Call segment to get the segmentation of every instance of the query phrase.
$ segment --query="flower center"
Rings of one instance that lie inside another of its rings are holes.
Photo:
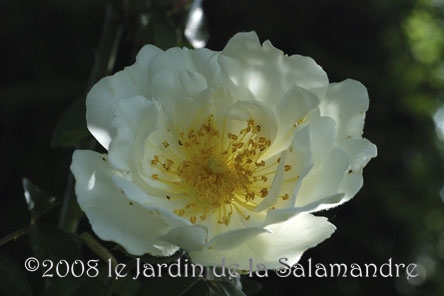
[[[186,205],[173,211],[180,216],[187,216],[193,224],[199,219],[204,220],[214,213],[217,217],[217,223],[229,225],[233,212],[239,213],[246,221],[251,217],[244,214],[245,209],[250,210],[257,206],[257,198],[265,198],[269,191],[270,184],[267,175],[274,174],[276,170],[277,162],[267,164],[261,158],[264,151],[272,144],[269,139],[259,136],[260,126],[253,120],[246,121],[245,127],[235,134],[225,131],[226,127],[225,121],[221,132],[216,128],[213,116],[209,116],[199,128],[178,133],[178,147],[183,153],[183,158],[179,160],[176,154],[176,161],[167,158],[161,160],[156,154],[151,163],[160,169],[162,176],[173,175],[180,181],[168,182],[179,194],[168,198],[179,199],[187,198]],[[152,174],[153,179],[165,182],[170,178],[162,178],[157,174]],[[165,154],[169,154],[170,144],[165,141],[163,146],[167,149]]]

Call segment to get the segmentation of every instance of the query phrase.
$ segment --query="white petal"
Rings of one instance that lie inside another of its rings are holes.
[[[143,95],[150,97],[148,93],[146,93],[148,80],[147,70],[154,57],[158,56],[162,51],[156,47],[152,46],[146,46],[138,54],[135,64],[122,71],[118,72],[111,76],[106,77],[97,82],[89,92],[87,96],[86,104],[87,108],[87,124],[90,131],[100,144],[107,149],[111,140],[116,135],[116,130],[111,124],[117,105],[119,99],[131,97],[139,95]]]
[[[329,153],[335,144],[335,142],[337,135],[336,125],[335,121],[328,117],[318,117],[309,121],[308,125],[310,130],[310,140],[312,149],[313,157],[316,163],[323,163],[329,155]]]
[[[368,163],[370,159],[377,156],[377,149],[375,145],[366,139],[361,138],[355,139],[357,138],[348,138],[339,144],[346,150],[349,155],[349,158],[352,170],[357,170],[364,167]]]
[[[202,110],[205,106],[200,106],[193,100],[188,98],[179,99],[174,105],[173,110],[169,115],[168,119],[171,126],[175,128],[177,132],[186,130],[191,127],[193,123],[198,122],[201,124],[207,115],[207,110]],[[201,120],[198,119],[201,118]]]
[[[266,228],[272,232],[270,234],[266,233],[259,236],[252,240],[250,244],[251,248],[257,252],[264,260],[278,264],[277,259],[281,258],[284,256],[288,258],[290,263],[293,264],[297,262],[304,251],[317,245],[324,240],[330,237],[335,230],[337,228],[324,217],[318,217],[305,213],[301,213],[282,223],[270,225]]]
[[[342,181],[340,190],[346,194],[344,200],[349,200],[359,191],[363,184],[363,180],[362,173],[363,168],[368,162],[371,158],[376,157],[377,153],[376,146],[366,139],[360,139],[350,138],[345,140],[341,143],[345,150],[347,151],[351,165],[351,167]]]
[[[134,147],[137,134],[153,130],[156,127],[158,115],[157,107],[154,102],[147,100],[145,97],[138,96],[118,101],[115,117],[112,122],[112,126],[117,130],[116,135],[111,141],[108,154],[111,165],[115,168],[122,170],[130,170],[130,167],[134,166],[134,157],[137,157],[134,152],[136,147]]]
[[[270,231],[263,228],[255,227],[240,229],[226,232],[218,235],[209,242],[207,247],[216,250],[229,250],[237,247],[243,243],[262,233]]]
[[[324,101],[322,101],[320,106],[322,115],[331,117],[337,122],[338,136],[339,140],[349,137],[361,137],[363,132],[365,113],[368,110],[369,102],[368,94],[366,88],[358,81],[348,79],[339,83],[332,83],[329,87]]]
[[[140,156],[136,167],[138,176],[144,184],[139,184],[142,188],[147,189],[147,192],[153,192],[152,189],[156,189],[158,193],[163,192],[162,195],[169,194],[168,192],[173,193],[173,187],[167,183],[159,181],[152,176],[156,174],[159,178],[173,182],[180,181],[178,176],[176,174],[172,174],[165,170],[159,165],[153,165],[152,161],[156,156],[161,157],[161,161],[166,161],[166,159],[171,159],[176,163],[181,163],[181,151],[176,147],[178,146],[177,139],[173,133],[162,127],[155,130],[149,134],[146,140],[143,144],[144,149]],[[165,148],[165,145],[169,145],[168,149]],[[151,189],[146,188],[143,185],[150,187]]]
[[[129,75],[136,86],[141,90],[141,94],[149,98],[152,96],[150,90],[152,86],[148,83],[149,79],[148,72],[151,65],[159,56],[163,54],[163,50],[160,49],[155,46],[151,45],[146,45],[137,53],[135,64],[125,68],[124,71]]]
[[[329,81],[324,71],[310,58],[299,56],[284,56],[282,52],[271,45],[269,41],[264,42],[263,46],[260,45],[258,37],[253,31],[249,33],[238,33],[229,41],[224,49],[219,56],[219,62],[224,72],[238,88],[240,94],[244,99],[248,98],[248,93],[252,93],[256,99],[260,100],[268,104],[273,103],[288,89],[294,84],[304,88],[317,91],[322,90],[318,93],[324,94]]]
[[[168,126],[177,132],[181,131],[183,132],[191,128],[196,128],[198,127],[207,120],[208,116],[216,114],[222,108],[235,102],[229,90],[225,88],[220,88],[216,89],[207,89],[198,93],[193,98],[183,97],[185,98],[180,98],[174,101],[162,98],[157,101],[161,104],[162,108],[165,113],[163,126]],[[219,118],[219,116],[214,116],[219,120],[223,120],[223,118]]]
[[[233,133],[237,134],[246,127],[246,121],[252,119],[256,120],[256,124],[260,125],[260,130],[259,135],[271,140],[272,144],[274,142],[278,131],[277,119],[272,110],[261,102],[253,101],[244,102],[244,101],[227,106],[215,114],[217,118],[227,119],[225,129]],[[273,150],[271,147],[262,154],[262,158],[266,159],[274,154],[276,154],[283,150],[283,148],[279,151]]]
[[[191,225],[184,227],[177,227],[173,229],[164,236],[163,237],[164,240],[174,244],[179,245],[183,249],[187,251],[192,250],[199,250],[203,248],[206,244],[207,234],[207,228],[199,225]]]
[[[71,168],[76,180],[75,191],[78,198],[79,205],[86,214],[89,219],[95,233],[103,240],[111,240],[117,242],[130,253],[136,255],[141,255],[145,253],[150,253],[153,255],[158,255],[167,256],[173,254],[178,248],[174,245],[163,241],[159,238],[169,231],[170,227],[154,211],[145,209],[136,203],[131,202],[114,184],[112,178],[114,174],[108,164],[105,156],[91,151],[78,150],[74,152]]]
[[[124,192],[128,199],[136,203],[146,209],[155,212],[158,216],[162,218],[164,222],[172,227],[183,227],[191,225],[189,221],[173,213],[174,209],[179,207],[174,206],[174,204],[162,195],[152,196],[149,195],[139,187],[135,184],[130,181],[118,176],[113,176],[113,181],[118,188]]]
[[[310,171],[314,165],[312,152],[313,146],[310,137],[309,127],[305,127],[297,132],[292,143],[286,152],[286,157],[282,165],[290,165],[292,169],[284,172],[283,181],[280,192],[280,196],[287,194],[290,198],[287,200],[278,200],[275,206],[278,208],[294,207],[296,199],[304,178]]]
[[[289,57],[288,64],[286,64],[286,72],[288,72],[288,83],[296,83],[297,85],[314,93],[320,97],[324,96],[327,90],[329,83],[327,75],[323,69],[310,57],[303,56],[299,55],[293,55]]]
[[[153,78],[151,82],[153,96],[166,99],[174,99],[192,96],[197,92],[209,87],[216,88],[223,82],[220,76],[220,68],[216,61],[216,53],[207,49],[190,50],[185,48],[172,48],[157,57],[150,67],[148,74]]]
[[[340,185],[350,166],[347,154],[340,146],[336,145],[330,150],[330,152],[323,163],[315,163],[315,165],[310,172],[304,179],[300,190],[296,199],[296,206],[301,207],[332,195],[340,193]]]
[[[233,249],[220,251],[207,249],[195,252],[190,252],[190,256],[193,262],[208,266],[221,265],[223,258],[227,267],[232,264],[240,264],[239,269],[249,270],[249,263],[248,259],[251,257],[254,269],[256,264],[263,263],[267,269],[272,269],[280,267],[279,262],[279,258],[288,258],[287,264],[291,265],[297,262],[305,251],[310,248],[315,246],[332,235],[335,229],[334,225],[328,222],[326,218],[322,217],[316,217],[310,214],[302,213],[287,221],[279,224],[271,225],[266,229],[272,231],[269,233],[263,233],[254,237],[247,242]]]
[[[164,71],[167,71],[173,73],[178,73],[184,70],[188,70],[204,74],[211,74],[216,77],[216,73],[212,73],[212,71],[216,71],[216,63],[215,56],[217,53],[207,49],[190,50],[186,48],[181,48],[175,47],[167,50],[161,55],[157,57],[155,61],[150,65],[149,74],[152,76],[157,73]]]
[[[303,178],[310,170],[313,166],[313,159],[312,150],[314,150],[313,143],[310,138],[310,131],[308,127],[299,131],[295,136],[288,150],[286,155],[285,164],[291,165],[291,169],[285,173],[284,181],[291,179],[296,177]]]
[[[298,121],[303,119],[313,109],[319,104],[319,100],[316,95],[296,85],[293,85],[278,101],[276,105],[276,112],[280,120],[287,121],[287,125],[292,125]]]
[[[173,100],[173,101],[178,98],[182,97],[180,90],[182,90],[177,87],[178,83],[178,79],[173,72],[168,71],[164,70],[157,73],[153,73],[153,76],[151,82],[152,87],[151,88],[152,93],[154,98],[158,98],[162,99]]]
[[[276,116],[278,124],[277,134],[270,149],[277,152],[287,148],[290,144],[294,137],[298,121],[302,121],[319,103],[319,99],[312,93],[295,85],[293,85],[277,102],[275,109]]]
[[[179,73],[179,79],[182,89],[184,90],[184,94],[189,97],[193,97],[194,96],[198,93],[206,89],[207,87],[206,81],[204,77],[200,74],[189,70],[186,70]]]
[[[276,172],[273,179],[269,192],[262,201],[254,210],[256,212],[261,212],[274,205],[278,199],[282,186],[284,175],[284,166],[286,158],[287,152],[288,151],[283,151],[280,156],[281,160],[276,169]]]
[[[276,209],[268,211],[266,219],[264,223],[264,226],[283,222],[296,215],[304,212],[308,213],[317,211],[320,206],[330,205],[330,207],[335,206],[343,200],[344,194],[340,193],[335,195],[324,198],[320,200],[304,206],[302,207],[288,208],[280,209]]]

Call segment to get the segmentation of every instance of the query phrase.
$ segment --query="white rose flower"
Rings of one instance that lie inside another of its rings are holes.
[[[76,180],[75,190],[81,207],[88,217],[93,229],[101,239],[115,241],[133,255],[150,254],[160,256],[172,255],[179,247],[186,250],[194,262],[208,266],[220,264],[223,257],[227,266],[236,262],[243,269],[248,269],[248,259],[265,264],[269,269],[279,267],[279,258],[287,257],[290,265],[297,262],[305,250],[318,244],[330,236],[336,228],[323,217],[314,216],[310,213],[336,206],[352,198],[363,185],[362,169],[376,153],[376,146],[362,137],[365,115],[369,102],[366,88],[359,82],[352,80],[329,84],[326,73],[310,58],[298,55],[286,56],[266,40],[261,46],[255,32],[236,34],[221,52],[202,49],[173,48],[165,51],[148,44],[140,50],[134,65],[99,81],[88,94],[86,103],[88,128],[101,145],[108,150],[108,155],[86,150],[74,151],[71,168]]]

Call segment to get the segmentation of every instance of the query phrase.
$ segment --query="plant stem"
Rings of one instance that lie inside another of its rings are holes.
[[[105,8],[105,13],[103,27],[94,63],[88,85],[88,90],[101,78],[109,74],[113,71],[114,65],[117,55],[120,42],[122,36],[123,28],[119,20],[118,13],[115,2],[120,2],[118,1],[110,1]]]
[[[123,30],[122,26],[119,21],[118,15],[118,8],[122,7],[120,5],[116,9],[116,3],[121,1],[109,1],[106,6],[105,11],[103,27],[94,63],[88,83],[88,90],[101,78],[111,73],[114,67],[114,62],[116,58]],[[67,181],[65,192],[63,198],[61,213],[59,219],[59,228],[67,232],[73,233],[77,232],[78,225],[81,218],[81,210],[74,195],[74,177],[70,171]],[[96,147],[96,142],[94,141],[87,147],[93,151]]]
[[[29,228],[29,226],[27,226],[25,227],[20,229],[1,238],[0,241],[0,247],[5,244],[13,240],[15,240],[21,236],[26,234],[28,232]]]

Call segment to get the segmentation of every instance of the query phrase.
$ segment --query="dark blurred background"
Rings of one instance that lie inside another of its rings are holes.
[[[350,77],[360,81],[369,89],[371,107],[367,113],[365,136],[378,146],[378,157],[370,162],[364,171],[364,186],[354,199],[340,207],[320,214],[328,216],[338,229],[331,238],[305,254],[300,261],[304,266],[311,257],[313,262],[326,264],[333,263],[373,263],[380,265],[392,258],[393,263],[418,263],[419,276],[408,280],[403,272],[399,278],[290,278],[280,279],[274,276],[259,280],[264,287],[258,295],[281,295],[289,287],[288,293],[299,295],[444,295],[444,169],[443,165],[444,127],[444,102],[444,0],[323,0],[305,1],[227,0],[221,1],[205,0],[203,6],[207,19],[209,37],[207,48],[221,50],[231,36],[240,31],[255,30],[262,41],[268,39],[287,54],[300,54],[310,56],[325,69],[333,83]],[[83,97],[87,91],[102,28],[106,1],[68,0],[2,0],[0,4],[0,63],[1,179],[0,238],[30,223],[22,185],[22,177],[27,178],[61,202],[66,187],[73,148],[57,145],[53,133],[64,111],[76,100]],[[16,241],[7,243],[1,249],[21,262],[31,255],[28,239],[23,236]],[[114,71],[132,62],[134,48],[125,43],[125,36],[133,36],[126,26],[121,48],[131,58],[118,60]],[[59,209],[55,209],[44,218],[43,223],[56,224]],[[41,288],[32,287],[36,294]],[[32,281],[35,276],[27,272]],[[89,227],[83,220],[82,227]]]

